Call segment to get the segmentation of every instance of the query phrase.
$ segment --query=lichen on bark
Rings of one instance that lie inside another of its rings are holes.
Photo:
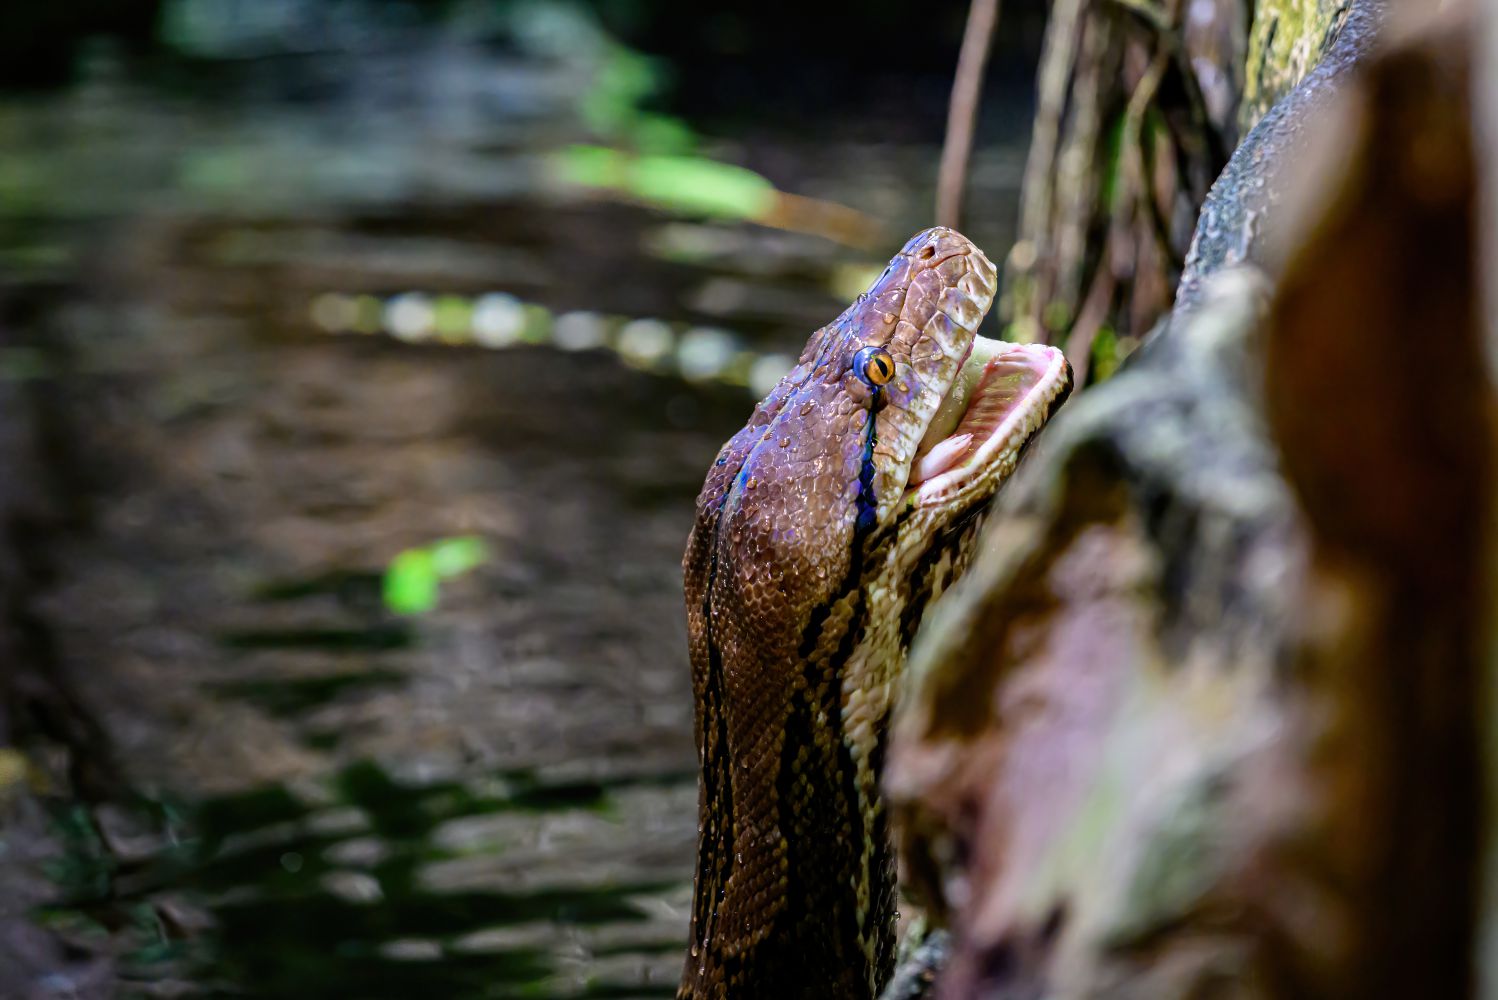
[[[1249,34],[1243,97],[1239,114],[1240,129],[1245,135],[1277,101],[1295,87],[1315,65],[1351,5],[1351,0],[1258,0]]]

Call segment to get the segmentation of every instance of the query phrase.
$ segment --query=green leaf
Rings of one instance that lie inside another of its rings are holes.
[[[633,131],[633,144],[644,154],[673,154],[682,155],[690,153],[696,143],[696,136],[688,125],[679,118],[653,113],[642,113],[637,118]]]
[[[632,157],[606,147],[572,146],[561,155],[557,170],[562,178],[571,183],[620,191],[664,210],[679,214],[750,220],[766,217],[776,205],[777,191],[770,181],[754,171],[698,156],[662,155]]]
[[[403,550],[392,560],[384,575],[383,596],[387,608],[394,613],[404,615],[422,614],[434,610],[438,602],[440,581],[466,573],[488,561],[490,554],[488,547],[482,538],[475,536],[457,536],[436,541],[427,546]]]
[[[658,80],[654,65],[649,59],[621,46],[614,46],[599,69],[592,85],[580,100],[578,109],[584,122],[597,133],[604,135],[616,135],[634,122],[640,102],[657,90]]]
[[[752,219],[766,215],[774,206],[776,195],[773,185],[765,178],[753,171],[699,157],[683,156],[645,156],[636,161],[630,177],[630,190],[637,196],[658,206],[682,212],[729,218]]]
[[[472,570],[488,561],[490,554],[484,540],[476,536],[461,536],[437,541],[430,546],[429,550],[434,571],[440,579],[447,579]]]
[[[1114,201],[1124,189],[1122,174],[1124,167],[1124,145],[1127,114],[1120,114],[1110,126],[1105,142],[1104,155],[1104,166],[1101,172],[1100,203],[1111,212],[1116,208]]]
[[[617,150],[605,147],[590,145],[574,145],[563,152],[558,159],[558,169],[562,179],[570,183],[591,187],[624,188],[627,176],[627,158]]]
[[[386,606],[395,614],[410,615],[426,613],[434,609],[437,603],[439,578],[431,551],[419,548],[404,550],[393,559],[384,576],[383,595]]]
[[[1122,360],[1118,336],[1111,326],[1104,324],[1097,332],[1094,338],[1091,351],[1092,381],[1101,382],[1109,378],[1117,369]]]

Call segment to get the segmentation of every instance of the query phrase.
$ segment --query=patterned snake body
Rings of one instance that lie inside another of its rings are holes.
[[[987,501],[1016,464],[1021,449],[1066,395],[1070,370],[1053,347],[1003,344],[974,337],[996,289],[995,269],[976,247],[952,230],[932,229],[913,237],[864,296],[810,338],[798,364],[755,409],[747,425],[722,448],[701,491],[684,567],[700,768],[699,843],[689,951],[679,998],[872,998],[893,967],[896,880],[886,820],[878,792],[887,720],[907,648],[928,604],[963,570]]]

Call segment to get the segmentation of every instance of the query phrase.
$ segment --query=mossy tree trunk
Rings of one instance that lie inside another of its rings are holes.
[[[1483,191],[1470,106],[1473,27],[1454,0],[1422,27],[1374,45],[1386,0],[1357,0],[1311,77],[1259,121],[1210,195],[1197,236],[1196,277],[1148,348],[1114,379],[1065,406],[1000,499],[972,565],[918,636],[892,741],[888,784],[906,865],[955,932],[941,995],[1312,998],[1480,995],[1477,974],[1495,937],[1492,877],[1483,914],[1484,842],[1493,865],[1496,820],[1483,809],[1484,743],[1491,743],[1495,506],[1498,502],[1498,400],[1491,377],[1492,290],[1480,284]]]
[[[1295,87],[1317,61],[1350,7],[1352,0],[1257,0],[1248,41],[1244,89],[1238,118],[1240,126],[1245,133],[1282,97]]]
[[[1019,237],[1007,261],[1002,313],[1011,339],[1062,343],[1082,382],[1105,378],[1171,306],[1200,205],[1240,137],[1315,64],[1345,13],[1349,0],[1213,0],[1188,6],[1185,0],[1056,0],[1049,23],[1038,84],[1038,108],[1024,185]]]

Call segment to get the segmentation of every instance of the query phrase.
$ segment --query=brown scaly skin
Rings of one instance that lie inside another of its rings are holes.
[[[811,338],[797,365],[756,408],[746,427],[725,444],[706,479],[683,564],[701,772],[698,862],[689,951],[678,998],[840,999],[873,997],[891,972],[895,940],[895,878],[885,813],[877,792],[888,712],[907,647],[927,605],[964,566],[986,501],[1012,470],[1021,448],[1065,395],[1069,374],[1054,348],[1008,346],[992,382],[1011,421],[993,435],[995,450],[954,478],[906,489],[917,447],[968,355],[995,288],[995,269],[975,246],[953,230],[933,229],[914,236],[866,294]],[[887,349],[896,373],[877,388],[853,371],[855,354],[870,345]]]

